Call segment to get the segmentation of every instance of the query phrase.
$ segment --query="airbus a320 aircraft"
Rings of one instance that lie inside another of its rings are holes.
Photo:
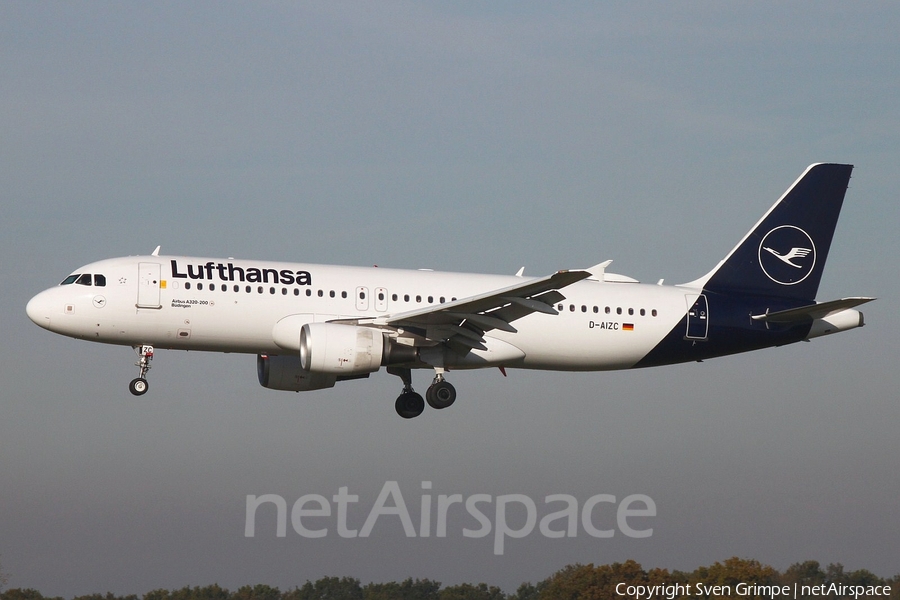
[[[78,268],[58,285],[32,297],[25,310],[32,321],[45,329],[75,338],[134,347],[139,375],[129,384],[132,395],[148,392],[147,374],[156,348],[257,354],[258,379],[265,388],[300,392],[333,387],[336,382],[366,377],[384,367],[404,383],[394,408],[404,419],[420,416],[426,403],[439,410],[454,404],[457,392],[445,378],[447,371],[491,367],[573,371],[626,369],[687,362],[802,341],[863,326],[863,315],[854,308],[874,298],[854,297],[818,303],[815,298],[853,166],[816,163],[809,167],[725,258],[707,274],[689,283],[672,286],[641,284],[632,278],[605,272],[611,260],[583,270],[564,270],[542,277],[508,276],[159,255],[159,247],[150,255],[103,260]],[[435,376],[423,399],[412,387],[411,369],[432,369]]]

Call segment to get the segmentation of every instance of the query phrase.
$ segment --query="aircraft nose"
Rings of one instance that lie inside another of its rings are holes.
[[[43,292],[33,297],[26,305],[26,312],[29,318],[37,325],[46,329],[50,328],[50,313],[47,293]]]

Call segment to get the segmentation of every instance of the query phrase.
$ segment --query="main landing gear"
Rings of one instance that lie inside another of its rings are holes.
[[[145,345],[140,346],[135,346],[134,349],[139,358],[139,362],[135,362],[135,366],[139,367],[139,376],[131,381],[129,385],[129,391],[136,396],[140,396],[146,393],[149,389],[149,385],[145,376],[151,367],[150,363],[153,357],[154,351],[153,346]]]
[[[436,372],[433,382],[426,391],[426,398],[427,402],[432,408],[439,409],[443,409],[448,407],[454,403],[456,398],[456,391],[453,385],[444,379],[443,370]]]
[[[402,418],[410,419],[419,416],[424,411],[425,401],[433,408],[438,409],[446,408],[453,404],[456,398],[456,392],[454,386],[445,380],[443,374],[443,369],[436,368],[436,374],[433,382],[426,391],[425,399],[413,390],[411,380],[411,370],[407,368],[389,367],[388,372],[401,378],[403,385],[403,390],[395,402],[395,409]]]

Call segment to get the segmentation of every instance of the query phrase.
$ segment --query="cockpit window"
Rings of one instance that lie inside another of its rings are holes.
[[[59,284],[62,285],[67,285],[75,283],[82,285],[90,286],[105,287],[106,285],[106,279],[105,275],[99,274],[74,274],[69,276]]]

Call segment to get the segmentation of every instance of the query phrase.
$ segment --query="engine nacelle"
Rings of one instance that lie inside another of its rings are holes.
[[[260,354],[257,360],[258,377],[261,385],[269,389],[288,391],[308,391],[333,387],[337,379],[336,375],[324,373],[313,373],[302,368],[299,356],[284,355],[272,356]]]
[[[385,339],[381,331],[377,329],[336,323],[308,323],[303,325],[300,332],[300,363],[302,368],[313,373],[324,373],[342,376],[359,375],[375,372],[381,367],[384,356]]]

